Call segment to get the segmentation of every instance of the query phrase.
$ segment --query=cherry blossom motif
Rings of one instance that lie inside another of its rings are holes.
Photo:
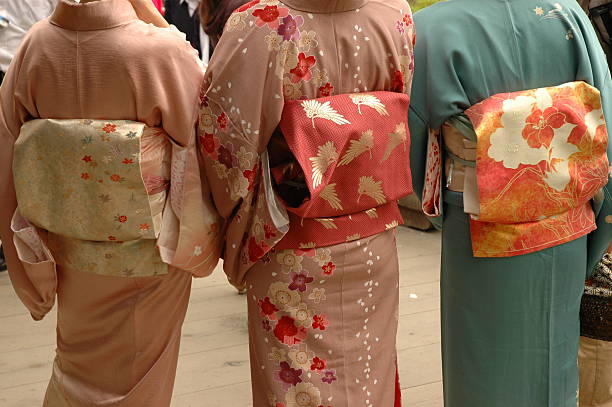
[[[322,301],[326,300],[325,289],[321,288],[314,288],[308,297],[308,299],[309,299],[315,302],[315,304],[319,304]]]
[[[291,273],[292,281],[288,288],[292,290],[297,290],[301,292],[305,292],[307,288],[307,284],[314,282],[314,278],[309,276],[307,271],[303,271],[305,272],[295,273],[296,272]]]
[[[403,21],[406,26],[409,26],[413,24],[413,19],[411,15],[409,14],[404,14]]]
[[[279,27],[280,23],[279,19],[285,17],[289,15],[289,10],[286,8],[275,6],[267,6],[264,8],[253,11],[252,15],[257,18],[255,23],[258,27],[262,27],[266,25],[271,29],[275,30]]]
[[[404,80],[404,76],[401,70],[395,70],[394,74],[393,75],[393,80],[391,85],[391,89],[393,92],[397,92],[399,93],[403,92],[405,84]]]
[[[295,321],[293,318],[287,316],[283,316],[276,325],[274,329],[274,334],[278,341],[288,346],[293,346],[305,340],[307,336],[307,332],[306,328],[296,326]]]
[[[323,274],[326,276],[331,276],[336,268],[335,264],[331,261],[326,264],[322,266]]]
[[[124,215],[117,215],[115,218],[116,221],[120,223],[126,223],[128,219],[128,217]]]
[[[313,56],[306,57],[306,56],[302,51],[298,56],[298,61],[296,67],[290,70],[291,75],[292,73],[291,81],[296,83],[302,80],[309,81],[312,77],[311,68],[316,65],[316,58]]]
[[[304,303],[300,303],[297,308],[291,310],[290,314],[292,318],[294,318],[296,325],[301,326],[305,326],[309,325],[312,319],[314,312],[308,309],[307,305]]]
[[[229,121],[227,116],[224,111],[222,114],[217,117],[217,123],[218,127],[222,130],[226,130],[228,126]]]
[[[326,367],[326,362],[325,360],[318,357],[314,357],[311,364],[310,369],[313,371],[321,371],[325,369]]]
[[[92,157],[88,155],[86,155],[82,158],[82,162],[83,161],[86,163],[92,162]]]
[[[334,87],[328,82],[323,86],[322,85],[319,89],[320,95],[322,97],[328,97],[332,95],[333,93]]]
[[[303,25],[304,21],[302,16],[292,17],[290,14],[282,19],[282,24],[280,24],[277,30],[278,34],[286,41],[294,40],[295,41],[299,40],[300,34],[299,28]]]
[[[125,158],[124,159],[122,162],[122,163],[127,165],[132,164],[134,163],[133,159]]]
[[[315,48],[318,46],[318,42],[316,39],[316,31],[305,31],[300,33],[300,38],[298,44],[300,49],[306,52],[310,51],[311,48]]]
[[[225,165],[228,169],[233,168],[233,156],[232,151],[231,151],[229,146],[220,145],[217,152],[218,152],[218,160],[221,164]]]
[[[405,33],[404,22],[400,20],[396,22],[396,29],[397,29],[399,33],[403,35]]]
[[[337,380],[336,373],[336,371],[334,370],[327,370],[322,378],[322,381],[326,383],[331,385],[333,382]]]
[[[262,300],[258,300],[258,304],[260,308],[260,315],[271,320],[276,320],[277,318],[276,312],[280,311],[279,310],[275,305],[270,302],[270,297],[266,297]]]
[[[329,323],[325,316],[323,315],[314,315],[313,319],[312,328],[314,329],[318,329],[322,331],[326,329],[329,324]]]
[[[294,369],[290,366],[288,362],[284,361],[279,364],[279,370],[277,371],[276,378],[282,385],[284,390],[287,391],[291,386],[295,386],[303,381],[300,376],[302,375],[302,369]]]
[[[534,108],[533,112],[526,120],[527,125],[523,131],[523,135],[527,140],[530,147],[535,148],[539,148],[543,145],[549,147],[556,130],[563,126],[566,122],[566,115],[553,106],[547,108],[543,111],[537,108]]]
[[[116,125],[108,123],[101,129],[108,134],[108,133],[112,133],[116,131]]]
[[[302,371],[308,371],[310,366],[311,360],[314,356],[314,352],[308,350],[307,346],[305,344],[301,344],[289,351],[288,355],[293,367],[298,369],[302,369]]]
[[[110,180],[114,182],[121,182],[123,179],[120,175],[116,174],[112,174],[110,177]]]
[[[294,308],[299,304],[301,299],[299,293],[293,290],[290,290],[287,283],[280,282],[276,282],[271,284],[268,290],[268,295],[272,304],[274,304],[279,310],[286,311],[290,310]]]
[[[214,134],[205,132],[203,136],[200,136],[200,143],[202,147],[203,153],[207,155],[212,157],[213,159],[217,159],[218,157],[217,151],[220,145],[219,139],[214,136]]]
[[[276,230],[273,226],[266,224],[263,225],[264,229],[264,235],[265,239],[268,239],[273,238],[277,236]]]
[[[259,170],[259,166],[260,165],[256,164],[253,169],[248,170],[244,170],[243,173],[244,178],[246,178],[248,182],[248,186],[247,189],[248,191],[252,191],[255,185],[255,181],[256,181]]]
[[[149,224],[145,223],[139,225],[139,229],[142,231],[146,231],[150,230],[150,228]]]
[[[86,180],[90,179],[90,177],[89,173],[82,173],[81,176],[82,179]]]
[[[255,238],[251,236],[248,242],[248,254],[250,262],[255,262],[262,258],[269,249],[266,243],[262,241],[258,243]]]
[[[293,387],[290,388],[286,395],[286,407],[320,407],[322,402],[320,390],[311,383],[307,382],[302,382]]]
[[[279,264],[281,264],[283,273],[288,274],[292,272],[298,272],[302,270],[302,265],[303,257],[296,255],[292,250],[285,250],[277,254],[276,259]]]

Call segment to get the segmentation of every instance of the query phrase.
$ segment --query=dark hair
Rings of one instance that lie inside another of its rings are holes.
[[[248,2],[248,0],[202,0],[200,3],[200,11],[199,9],[200,21],[205,33],[210,37],[212,47],[216,46],[222,34],[225,25],[230,16],[235,10]]]

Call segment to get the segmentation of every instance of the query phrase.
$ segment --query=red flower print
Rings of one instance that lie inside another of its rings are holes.
[[[224,111],[221,115],[217,116],[217,123],[220,129],[224,130],[227,128],[228,124],[228,118]]]
[[[102,128],[103,131],[107,133],[111,133],[116,131],[116,125],[110,124],[111,123],[107,124]]]
[[[314,315],[313,318],[312,328],[322,330],[320,331],[326,330],[327,327],[329,323],[324,315]]]
[[[405,14],[403,18],[403,22],[404,22],[406,26],[409,26],[413,24],[413,20],[411,15],[409,14]]]
[[[323,86],[319,88],[320,93],[321,97],[328,97],[332,95],[333,93],[334,87],[328,82]]]
[[[323,382],[330,384],[331,384],[338,379],[337,378],[335,374],[336,372],[333,370],[327,370],[324,375],[322,379]]]
[[[278,378],[281,382],[289,385],[294,386],[303,381],[300,377],[302,373],[302,369],[295,369],[291,368],[288,362],[284,361],[280,363],[280,369],[278,372]]]
[[[271,321],[267,319],[263,319],[262,322],[262,327],[264,330],[264,331],[268,332],[272,330],[272,326],[270,322]]]
[[[396,70],[394,73],[393,79],[391,87],[393,92],[397,92],[399,93],[403,92],[405,83],[404,82],[404,78],[403,74],[400,70]]]
[[[116,174],[114,174],[110,176],[111,181],[116,182],[120,182],[122,180],[120,176]]]
[[[87,173],[82,173],[81,176],[82,179],[86,180],[90,179],[90,175]]]
[[[314,357],[312,361],[312,363],[310,369],[314,371],[321,371],[325,369],[326,367],[326,361],[318,357]]]
[[[334,263],[332,262],[328,262],[328,263],[322,266],[323,274],[327,276],[331,276],[333,273],[336,267]]]
[[[218,143],[213,134],[209,133],[204,133],[204,136],[200,136],[200,142],[205,152],[209,155],[213,155],[217,147]]]
[[[144,231],[148,231],[150,228],[150,226],[146,223],[142,224],[139,225],[140,230]]]
[[[250,262],[255,262],[262,258],[269,249],[269,247],[262,241],[259,245],[256,240],[254,236],[249,238],[248,253]]]
[[[127,222],[128,219],[127,216],[123,215],[118,215],[116,218],[117,221],[121,223],[123,223]]]
[[[542,111],[539,109],[535,108],[531,115],[526,120],[526,126],[523,131],[523,136],[527,141],[530,147],[535,148],[539,148],[543,146],[549,147],[554,135],[554,130],[563,126],[566,122],[566,118],[565,114],[560,112],[556,107],[550,107]]]
[[[86,155],[81,159],[86,163],[88,163],[92,161],[92,157],[87,155]]]
[[[250,8],[258,4],[259,4],[260,0],[253,0],[249,2],[238,8],[235,12],[242,12],[246,11]]]
[[[123,159],[122,163],[127,165],[128,164],[132,164],[134,163],[133,159],[124,158],[124,161]]]
[[[297,83],[301,80],[308,81],[312,78],[312,74],[311,69],[316,64],[316,60],[314,56],[306,57],[303,52],[298,55],[298,62],[295,68],[291,69],[290,72],[292,75],[291,81],[294,83]]]
[[[271,302],[269,297],[265,297],[263,300],[259,300],[258,302],[260,309],[260,314],[262,317],[266,317],[270,319],[271,320],[276,320],[277,318],[275,313],[279,311],[277,307],[273,304]]]
[[[297,290],[301,292],[306,291],[308,283],[312,283],[314,280],[314,278],[309,276],[307,271],[303,271],[305,272],[295,273],[296,272],[291,273],[292,278],[292,282],[289,286],[289,289],[293,290]]]
[[[269,224],[264,224],[264,227],[265,239],[268,239],[273,238],[277,236],[276,231],[273,226],[267,225]]]
[[[276,6],[266,6],[265,8],[256,10],[251,14],[255,17],[257,17],[256,24],[259,28],[267,24],[270,29],[277,29],[280,24],[279,18],[287,17],[290,11],[286,8],[280,8]]]
[[[108,236],[108,240],[111,241],[115,241],[118,239],[114,236]]]
[[[220,145],[218,149],[218,161],[222,164],[226,166],[228,168],[233,168],[233,157],[232,153],[230,149],[222,145]]]
[[[243,176],[247,179],[249,183],[248,187],[248,191],[252,191],[254,187],[257,174],[258,174],[258,164],[256,164],[252,170],[247,170],[243,171]]]
[[[283,316],[276,325],[274,329],[274,335],[280,342],[289,346],[293,346],[303,341],[307,336],[307,330],[303,327],[297,327],[293,318],[287,316]]]

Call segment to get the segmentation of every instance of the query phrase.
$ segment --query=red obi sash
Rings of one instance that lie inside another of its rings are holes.
[[[403,221],[396,202],[399,198],[409,195],[412,191],[409,157],[410,141],[407,117],[409,97],[404,94],[389,92],[375,92],[361,94],[341,95],[305,101],[290,101],[286,103],[280,126],[285,139],[297,163],[293,162],[273,168],[272,173],[291,219],[290,231],[277,247],[325,246],[366,237],[397,226]],[[291,192],[283,193],[283,187],[289,184],[296,186]]]
[[[477,210],[472,212],[471,234],[474,257],[509,257],[538,251],[572,241],[596,229],[594,214],[589,202],[608,182],[607,133],[599,91],[584,82],[575,82],[555,87],[495,95],[467,110],[465,114],[472,122],[476,136],[476,180],[475,197]],[[436,194],[429,191],[425,196],[430,200]]]

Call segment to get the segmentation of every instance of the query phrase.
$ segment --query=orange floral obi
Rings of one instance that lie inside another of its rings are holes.
[[[475,130],[476,152],[474,199],[476,205],[466,205],[466,212],[471,213],[471,234],[474,257],[509,257],[538,251],[572,241],[597,229],[590,201],[607,184],[609,167],[607,155],[608,139],[599,90],[583,82],[574,82],[559,86],[497,95],[473,106],[465,112]]]
[[[389,92],[368,93],[340,95],[311,100],[287,102],[281,119],[280,128],[293,157],[288,162],[273,166],[272,173],[280,196],[290,216],[290,231],[279,244],[277,248],[316,247],[327,246],[366,237],[395,227],[403,222],[397,203],[399,198],[409,195],[412,191],[409,157],[410,141],[407,119],[409,97],[404,94]]]

